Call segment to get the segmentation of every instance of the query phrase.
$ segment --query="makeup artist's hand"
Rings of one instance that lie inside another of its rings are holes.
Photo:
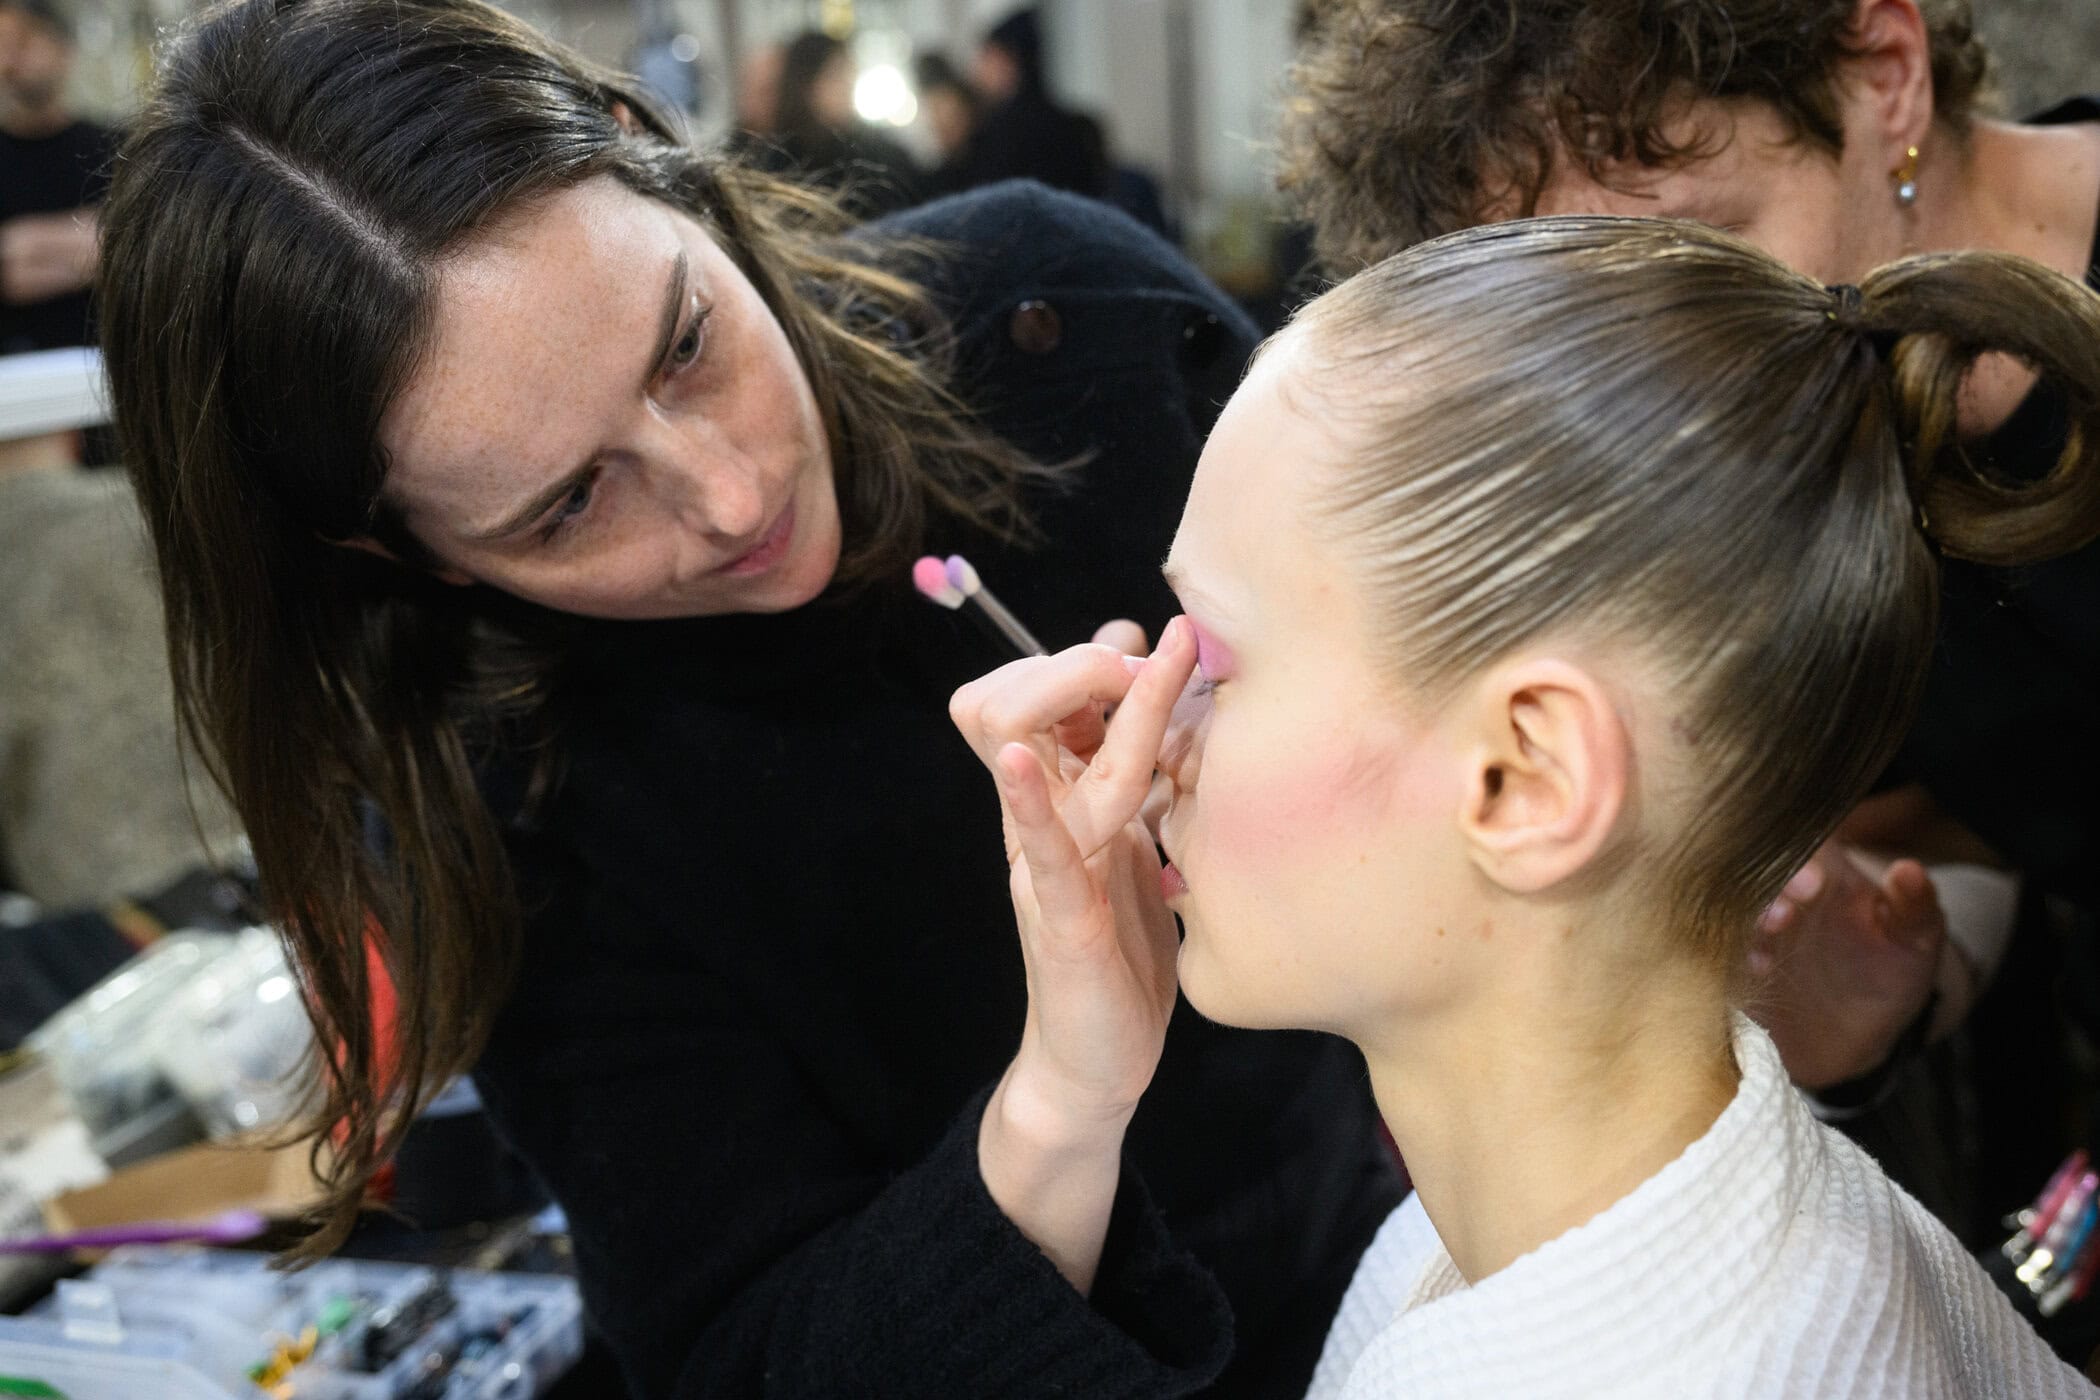
[[[1083,1292],[1090,1285],[1114,1196],[1123,1132],[1158,1063],[1176,995],[1177,933],[1158,887],[1161,867],[1153,839],[1138,819],[1171,711],[1193,669],[1196,651],[1185,622],[1175,623],[1151,658],[1141,661],[1096,644],[1014,663],[959,690],[950,715],[997,781],[1029,996],[1020,1049],[988,1105],[980,1128],[979,1162],[992,1198]]]
[[[1947,945],[1945,919],[1929,875],[1915,859],[1884,861],[1836,838],[1822,846],[1765,912],[1749,946],[1749,970],[1759,985],[1751,1011],[1772,1035],[1793,1080],[1813,1092],[1864,1074],[1882,1063],[1931,995],[1942,956],[1958,956]]]

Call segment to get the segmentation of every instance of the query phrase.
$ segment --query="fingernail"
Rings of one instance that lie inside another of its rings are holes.
[[[1812,862],[1801,869],[1784,886],[1783,893],[1797,902],[1812,901],[1822,890],[1826,881],[1820,865]]]
[[[1163,629],[1157,651],[1163,652],[1179,644],[1185,624],[1184,618],[1177,614]]]
[[[1125,654],[1121,657],[1122,663],[1126,669],[1133,674],[1141,672],[1146,664],[1146,657]]]

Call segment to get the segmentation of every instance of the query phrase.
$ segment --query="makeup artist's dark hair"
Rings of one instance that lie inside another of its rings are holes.
[[[1532,214],[1558,147],[1564,147],[1594,175],[1618,161],[1665,167],[1707,152],[1673,139],[1666,128],[1681,98],[1743,99],[1768,105],[1792,137],[1835,154],[1842,147],[1838,72],[1852,41],[1861,0],[1317,0],[1290,78],[1281,137],[1278,183],[1316,230],[1320,261],[1342,276],[1418,241],[1484,220],[1496,205],[1513,217]],[[1917,0],[1927,29],[1936,121],[1959,139],[1987,91],[1988,56],[1973,31],[1969,0]]]
[[[1287,331],[1315,367],[1290,384],[1349,444],[1321,521],[1362,566],[1396,686],[1429,705],[1515,648],[1568,634],[1622,644],[1657,667],[1670,705],[1672,796],[1686,820],[1641,856],[1643,870],[1676,901],[1669,913],[1729,968],[1750,921],[1884,769],[1909,726],[1936,630],[1938,550],[1991,565],[2017,565],[2071,551],[2100,536],[2100,298],[2052,270],[2004,253],[1913,256],[1877,270],[1857,289],[1824,290],[1747,244],[1696,224],[1653,220],[1560,217],[1472,228],[1392,257],[1313,302]],[[1955,437],[1963,373],[1993,350],[2018,356],[2067,391],[2073,428],[2063,456],[2046,477],[2027,485],[1980,474]]]
[[[157,550],[178,706],[187,733],[250,832],[268,915],[282,927],[323,1043],[314,1127],[333,1129],[333,1151],[320,1157],[332,1191],[313,1255],[341,1239],[367,1179],[390,1156],[418,1104],[477,1056],[513,977],[520,916],[497,825],[477,789],[473,760],[494,734],[541,712],[560,655],[561,621],[483,589],[456,589],[336,542],[369,537],[412,564],[428,561],[387,502],[378,424],[429,342],[439,260],[535,201],[599,176],[699,218],[780,320],[824,412],[845,524],[841,588],[906,569],[931,509],[1007,532],[1026,532],[1020,492],[1037,467],[981,430],[945,388],[949,365],[939,318],[907,276],[877,266],[871,245],[843,242],[835,210],[821,200],[693,152],[640,92],[480,0],[240,0],[203,13],[167,46],[154,95],[126,141],[102,216],[101,327],[121,441]],[[398,993],[394,1043],[377,1040],[367,947],[377,947]]]

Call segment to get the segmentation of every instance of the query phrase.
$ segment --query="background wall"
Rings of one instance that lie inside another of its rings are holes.
[[[1973,0],[1978,28],[1996,59],[2007,112],[2016,115],[2032,114],[2072,94],[2100,94],[2100,0]]]

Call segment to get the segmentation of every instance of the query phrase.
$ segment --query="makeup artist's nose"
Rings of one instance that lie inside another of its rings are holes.
[[[761,473],[754,462],[740,453],[732,453],[697,467],[694,487],[698,500],[698,516],[706,533],[729,544],[752,544],[770,522]]]
[[[769,522],[763,471],[751,457],[703,419],[655,419],[645,450],[658,477],[663,498],[686,528],[725,545],[751,544]]]

